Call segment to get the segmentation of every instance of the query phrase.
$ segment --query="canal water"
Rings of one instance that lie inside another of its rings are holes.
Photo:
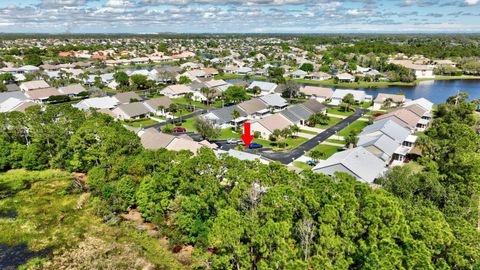
[[[425,98],[436,104],[445,102],[448,97],[456,95],[458,91],[469,93],[471,99],[480,99],[480,80],[439,80],[433,81],[422,81],[417,85],[412,87],[398,86],[391,86],[386,88],[368,89],[361,89],[376,98],[378,93],[388,93],[395,94],[401,92],[403,92],[406,97],[410,99]]]
[[[375,98],[380,93],[385,93],[396,94],[402,92],[409,99],[425,98],[436,104],[445,102],[448,97],[456,95],[458,91],[469,93],[471,99],[476,99],[480,98],[480,80],[432,80],[430,81],[423,81],[415,86],[391,86],[383,88],[361,88],[358,90],[364,90],[367,94],[371,95]],[[241,79],[226,80],[226,81],[233,84],[241,82]],[[331,88],[336,89],[336,86]],[[346,89],[343,86],[342,89]]]

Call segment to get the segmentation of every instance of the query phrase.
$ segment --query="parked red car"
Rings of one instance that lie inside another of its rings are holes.
[[[177,133],[182,132],[186,132],[186,129],[182,127],[175,127],[173,130],[173,132]]]

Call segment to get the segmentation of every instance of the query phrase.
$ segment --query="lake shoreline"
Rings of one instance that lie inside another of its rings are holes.
[[[323,86],[339,88],[358,89],[382,89],[390,87],[416,87],[419,83],[427,81],[434,81],[457,80],[480,80],[480,76],[468,75],[463,75],[461,76],[437,76],[434,78],[427,78],[417,79],[413,82],[409,83],[401,82],[371,82],[335,83],[331,79],[322,81],[315,80],[301,79],[289,79],[303,85],[319,86]],[[233,80],[238,79],[243,79],[247,76],[244,75],[232,74],[216,75],[215,79]],[[269,78],[262,76],[250,76],[251,80],[257,80],[268,81]]]

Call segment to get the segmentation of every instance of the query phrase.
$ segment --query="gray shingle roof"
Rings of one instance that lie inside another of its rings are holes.
[[[360,146],[360,147],[350,149],[337,153],[333,155],[325,161],[321,161],[317,166],[312,169],[313,171],[322,173],[330,167],[340,164],[346,168],[355,176],[361,180],[370,183],[372,183],[374,179],[378,177],[385,172],[386,168],[384,162],[368,151],[364,148]]]
[[[235,109],[236,110],[240,112],[240,116],[245,117],[248,115],[241,109],[238,106],[234,105],[236,106],[231,106],[218,109],[218,110],[213,111],[211,112],[221,120],[218,121],[220,125],[221,124],[227,123],[233,120],[232,113]]]
[[[387,160],[391,158],[395,151],[400,145],[401,144],[395,141],[391,138],[386,135],[382,134],[382,135],[375,137],[371,137],[366,135],[360,136],[359,137],[358,145],[363,147],[374,146],[382,152],[383,154],[377,156],[383,160]]]
[[[283,116],[290,120],[291,122],[296,123],[300,122],[302,120],[301,118],[297,116],[289,110],[285,110],[281,112],[280,112]]]
[[[404,128],[400,125],[393,121],[388,119],[385,119],[385,120],[373,123],[373,124],[368,126],[364,128],[360,135],[365,135],[380,132],[388,136],[399,143],[403,143],[405,140],[410,134],[408,130]]]
[[[113,96],[113,97],[119,101],[119,103],[130,103],[130,100],[134,99],[135,100],[139,101],[143,100],[138,94],[132,91],[128,92],[119,93]]]
[[[313,112],[309,110],[305,107],[302,105],[296,105],[289,108],[287,109],[297,116],[303,120],[307,120],[313,113]]]
[[[301,104],[305,107],[314,113],[319,113],[325,111],[327,107],[323,104],[314,99],[311,99]]]
[[[144,115],[149,113],[150,112],[149,110],[143,103],[139,102],[134,102],[136,103],[124,104],[121,105],[116,108],[121,110],[126,114],[131,117],[134,117]]]

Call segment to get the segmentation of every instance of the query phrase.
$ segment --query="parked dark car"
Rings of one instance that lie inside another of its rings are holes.
[[[250,143],[249,148],[250,149],[256,149],[263,148],[263,145],[256,143]]]
[[[182,127],[175,127],[173,130],[173,132],[177,133],[182,132],[186,132],[186,129]]]
[[[318,164],[312,160],[308,160],[306,163],[311,166],[315,166]]]

